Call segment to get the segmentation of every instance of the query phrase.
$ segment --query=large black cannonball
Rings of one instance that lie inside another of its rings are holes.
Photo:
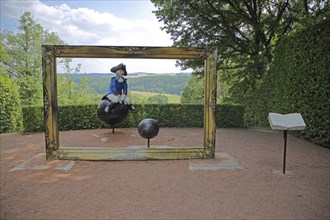
[[[138,131],[141,137],[145,138],[146,139],[151,139],[157,136],[159,131],[159,127],[157,121],[153,119],[151,119],[147,118],[149,119],[144,119],[139,123],[138,127]]]
[[[112,112],[108,112],[108,113],[104,111],[106,106],[110,104],[110,101],[108,100],[102,100],[100,104],[98,105],[97,110],[97,115],[98,117],[104,124],[113,126],[121,122],[127,117],[128,113],[128,106],[124,104],[119,104],[121,103],[116,104],[115,108],[110,111]]]

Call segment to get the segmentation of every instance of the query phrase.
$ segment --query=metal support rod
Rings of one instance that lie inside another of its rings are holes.
[[[150,139],[148,138],[147,144],[148,142],[148,149],[150,146]]]
[[[113,123],[112,128],[112,133],[115,133],[115,125]]]
[[[284,130],[284,152],[283,167],[283,174],[285,174],[286,164],[286,153],[287,139],[287,130]]]

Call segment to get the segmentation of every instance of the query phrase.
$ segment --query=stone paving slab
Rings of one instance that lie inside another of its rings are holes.
[[[21,163],[20,163],[8,171],[9,172],[17,171],[32,170],[36,170],[53,169],[62,171],[67,172],[74,166],[74,161],[57,160],[49,161],[46,160],[46,154],[44,153],[38,153],[32,157]]]
[[[198,162],[193,160],[193,161],[189,163],[189,169],[190,171],[201,170],[239,170],[244,169],[238,161],[228,153],[223,152],[221,153],[216,153],[215,155],[215,159],[209,160],[198,161]]]

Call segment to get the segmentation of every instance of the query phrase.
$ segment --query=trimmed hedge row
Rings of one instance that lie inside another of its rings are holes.
[[[19,131],[20,130],[22,125],[21,104],[17,87],[16,83],[10,78],[0,70],[0,106],[0,133],[11,132]]]
[[[204,105],[191,105],[169,104],[165,105],[151,104],[149,105],[134,105],[139,110],[135,112],[129,112],[127,119],[115,127],[137,127],[141,120],[147,118],[152,118],[158,121],[159,127],[203,127],[204,121]],[[96,111],[97,107],[96,105],[85,105],[81,106],[58,106],[58,125],[60,131],[73,130],[94,129],[103,128],[107,127],[103,123],[99,121]],[[243,127],[244,108],[239,105],[217,105],[216,110],[216,122],[218,127]],[[44,131],[44,124],[43,107],[23,107],[23,133],[34,132],[39,132]]]
[[[267,116],[269,112],[277,112],[285,114],[295,112],[300,112],[306,123],[306,130],[292,133],[296,135],[312,142],[326,147],[330,147],[330,119],[329,115],[330,103],[330,77],[329,73],[330,47],[330,20],[328,19],[316,25],[304,29],[290,36],[286,36],[278,42],[274,55],[274,59],[269,70],[265,76],[259,90],[255,91],[247,101],[245,108],[245,124],[249,126],[253,125],[262,126],[269,126]]]

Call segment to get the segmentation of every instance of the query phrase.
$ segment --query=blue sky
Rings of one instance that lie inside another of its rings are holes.
[[[153,4],[147,0],[109,0],[97,1],[85,0],[81,1],[77,0],[56,1],[44,0],[0,0],[1,4],[1,31],[8,29],[13,31],[17,30],[19,18],[24,11],[29,11],[35,20],[42,25],[44,29],[57,33],[60,38],[68,44],[75,45],[99,45],[122,46],[171,46],[172,42],[169,35],[165,31],[161,31],[162,23],[160,23],[152,12],[155,8]],[[154,72],[159,73],[178,72],[182,71],[175,66],[175,60],[155,60],[127,59],[123,60],[111,59],[74,59],[73,66],[81,62],[82,66],[81,73],[96,72],[108,72],[111,67],[119,63],[124,62],[127,66],[128,72]],[[60,65],[57,71],[61,71]]]
[[[54,6],[62,4],[63,2],[72,8],[84,7],[88,8],[93,9],[100,12],[109,13],[119,17],[123,16],[130,19],[135,19],[139,18],[146,19],[154,19],[155,17],[152,11],[155,10],[154,5],[150,1],[146,0],[103,0],[99,1],[97,0],[93,1],[87,0],[80,1],[76,0],[66,1],[56,1],[42,0],[41,2],[49,6]]]

